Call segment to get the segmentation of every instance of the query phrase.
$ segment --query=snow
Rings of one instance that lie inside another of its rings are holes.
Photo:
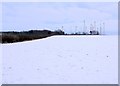
[[[2,85],[2,45],[0,45],[0,85]]]
[[[117,36],[54,36],[46,38],[37,40],[18,43],[8,44],[3,44],[2,47],[3,57],[2,55],[3,63],[3,73],[2,78],[3,76],[2,83],[5,84],[56,84],[118,84],[118,41]]]

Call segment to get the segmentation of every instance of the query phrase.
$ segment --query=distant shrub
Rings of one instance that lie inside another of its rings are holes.
[[[59,29],[53,32],[57,35],[64,35],[65,34],[64,31],[63,31]]]

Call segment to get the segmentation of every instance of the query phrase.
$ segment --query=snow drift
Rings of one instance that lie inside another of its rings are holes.
[[[117,84],[118,82],[118,45],[117,36],[54,36],[48,38],[31,41],[20,43],[8,44],[4,44],[2,45],[3,59],[3,78],[2,83],[5,84],[57,84]]]

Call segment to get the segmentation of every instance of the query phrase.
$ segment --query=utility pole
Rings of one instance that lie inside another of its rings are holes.
[[[103,33],[105,36],[105,23],[103,23]]]
[[[61,28],[63,31],[63,26]]]
[[[90,27],[90,31],[93,31],[93,25],[91,23]]]
[[[96,32],[96,21],[94,21],[94,29]]]
[[[83,21],[84,23],[83,30],[84,28],[83,32],[86,33],[86,29],[85,20]]]
[[[75,33],[77,33],[77,30],[78,26],[75,26]]]
[[[102,35],[102,31],[101,22],[100,25],[100,35]]]

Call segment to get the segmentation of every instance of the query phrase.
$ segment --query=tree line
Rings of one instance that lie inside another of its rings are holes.
[[[64,31],[60,30],[53,31],[45,30],[30,30],[28,31],[24,31],[18,32],[12,31],[4,32],[0,32],[1,36],[0,34],[0,43],[8,43],[19,42],[31,40],[44,38],[49,37],[55,35],[64,35],[65,34]]]

